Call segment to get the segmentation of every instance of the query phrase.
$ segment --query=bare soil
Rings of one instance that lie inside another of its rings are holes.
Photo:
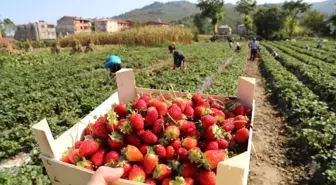
[[[253,128],[254,132],[253,137],[249,178],[248,185],[291,185],[298,184],[304,173],[304,167],[297,165],[293,165],[293,162],[287,158],[288,149],[287,145],[291,138],[286,134],[285,119],[281,116],[274,106],[269,102],[267,93],[264,88],[265,83],[264,82],[258,67],[258,62],[247,62],[245,76],[252,77],[256,79],[257,84],[255,93],[256,105],[256,110]]]

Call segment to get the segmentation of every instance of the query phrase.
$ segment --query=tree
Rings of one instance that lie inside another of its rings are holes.
[[[304,26],[312,31],[317,33],[320,34],[324,31],[327,26],[327,25],[324,19],[325,19],[325,15],[318,11],[311,11],[303,18],[302,25],[304,25]]]
[[[257,34],[267,39],[272,38],[273,35],[284,27],[285,17],[284,13],[279,8],[275,7],[269,7],[271,8],[263,9],[259,9],[253,16],[254,24],[256,27]]]
[[[246,28],[246,30],[251,30],[253,27],[253,18],[251,16],[247,15],[245,15],[244,18],[244,24]]]
[[[199,14],[195,14],[193,20],[194,25],[196,26],[200,34],[204,34],[206,32],[205,28],[206,20],[203,18],[202,18],[201,14],[197,13]]]
[[[237,6],[235,8],[236,11],[245,16],[250,14],[256,7],[257,1],[255,0],[241,0],[237,2]]]
[[[201,11],[201,15],[204,19],[206,17],[211,19],[211,23],[213,27],[213,32],[215,36],[217,33],[218,23],[224,16],[224,1],[222,0],[199,0],[197,6]]]
[[[14,23],[11,19],[7,18],[6,18],[2,21],[1,19],[0,22],[0,30],[2,34],[3,38],[4,37],[8,35],[14,35],[15,28],[15,24]]]

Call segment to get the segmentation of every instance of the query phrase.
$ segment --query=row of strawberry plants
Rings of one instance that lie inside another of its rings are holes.
[[[329,74],[333,76],[336,76],[336,65],[330,64],[331,63],[326,63],[320,60],[304,54],[299,53],[291,49],[288,49],[286,45],[282,44],[275,44],[272,42],[265,42],[268,43],[282,51],[282,52],[287,54],[309,65],[311,65],[315,66],[319,69],[323,71],[325,73]]]
[[[336,112],[336,82],[335,78],[326,73],[322,73],[319,69],[314,66],[306,64],[284,53],[280,53],[279,61],[290,71],[316,94],[320,97],[320,100],[326,102],[333,111]],[[263,45],[267,48],[272,52],[277,51],[276,47],[272,46],[268,44],[264,43]]]
[[[334,57],[330,56],[330,54],[322,54],[318,52],[314,52],[301,48],[287,44],[283,42],[275,42],[276,44],[280,44],[284,45],[288,48],[292,50],[315,58],[328,63],[335,64],[336,64],[336,61]]]
[[[324,43],[322,43],[322,47],[318,49],[315,47],[317,47],[317,43],[315,42],[311,42],[307,41],[301,42],[297,41],[295,42],[291,42],[291,44],[298,47],[303,48],[308,45],[309,47],[312,51],[322,52],[326,53],[324,52],[335,52],[336,50],[336,49],[335,45],[331,45]],[[335,54],[334,55],[335,57]]]
[[[274,97],[277,101],[282,112],[288,116],[288,119],[292,124],[294,131],[293,133],[299,141],[306,143],[310,149],[309,154],[314,160],[320,164],[320,167],[323,172],[323,181],[327,184],[335,184],[336,182],[334,167],[336,164],[336,158],[332,155],[336,152],[334,150],[336,146],[336,117],[334,113],[329,111],[327,105],[324,103],[319,101],[319,98],[307,87],[301,82],[268,53],[264,53],[261,65],[267,80],[267,85],[271,90]]]

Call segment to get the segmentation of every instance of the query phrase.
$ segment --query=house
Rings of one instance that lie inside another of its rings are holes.
[[[56,39],[56,31],[55,26],[54,24],[50,24],[42,20],[38,21],[34,22],[36,23],[31,23],[19,25],[16,26],[16,30],[14,36],[15,39],[18,40],[43,40]]]
[[[232,30],[230,26],[226,25],[222,25],[218,27],[218,34],[223,35],[231,35],[232,34]]]
[[[171,26],[171,24],[163,22],[153,21],[150,21],[146,22],[142,25],[149,26],[163,26],[164,27]]]
[[[70,16],[64,16],[58,20],[57,21],[56,31],[57,35],[66,36],[70,34],[75,34],[85,32],[91,32],[91,24],[89,19],[85,19],[80,17]]]
[[[244,24],[241,24],[237,26],[237,34],[241,36],[247,35],[248,34],[252,34],[253,32],[253,30],[252,29],[248,30],[246,28]]]
[[[121,21],[123,20],[107,19],[98,19],[94,21],[94,23],[95,31],[102,32],[113,32],[120,31],[120,30],[129,28],[133,26],[134,24],[134,22],[129,20]]]

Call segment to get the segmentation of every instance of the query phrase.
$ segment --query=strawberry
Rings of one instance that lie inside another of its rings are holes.
[[[146,130],[142,136],[142,138],[143,142],[149,145],[153,145],[157,143],[158,142],[158,138],[152,131],[148,130]]]
[[[155,153],[153,150],[154,149],[150,149],[144,157],[142,164],[145,172],[147,175],[151,175],[155,169],[156,167],[159,163],[159,158]]]
[[[180,159],[186,159],[188,157],[188,153],[187,149],[184,148],[180,148],[177,150],[177,154]]]
[[[103,149],[99,149],[96,153],[92,155],[91,160],[94,165],[98,167],[103,165],[104,164],[105,150]]]
[[[247,125],[247,121],[245,117],[246,116],[240,115],[236,116],[234,119],[234,123],[235,129],[240,129],[244,127],[245,127],[246,123]]]
[[[210,107],[220,110],[224,109],[222,108],[224,107],[219,104],[215,102],[211,104],[213,105]]]
[[[248,108],[250,109],[246,109],[245,112],[245,113],[247,116],[251,116],[252,114],[252,109]]]
[[[218,150],[219,148],[219,146],[217,142],[216,141],[212,141],[210,142],[209,142],[206,148],[206,150]]]
[[[112,165],[117,162],[120,156],[116,151],[111,151],[109,152],[108,152],[105,156],[104,160],[105,164]]]
[[[61,161],[67,163],[71,164],[71,162],[68,155],[69,151],[65,151],[62,155]]]
[[[91,123],[90,122],[84,130],[83,133],[84,136],[89,135],[93,135],[93,131],[92,128],[93,124]]]
[[[207,146],[208,142],[204,140],[202,140],[198,142],[198,146],[203,150],[205,150]]]
[[[190,177],[186,177],[185,179],[184,177],[185,183],[187,185],[194,185],[194,179]]]
[[[190,162],[194,163],[198,163],[202,162],[202,159],[204,155],[200,150],[195,149],[191,149],[191,151],[190,149],[187,155]]]
[[[138,134],[132,133],[126,136],[127,138],[127,140],[128,144],[133,145],[137,147],[138,147],[142,144],[140,139],[139,136],[136,135]]]
[[[225,113],[223,111],[212,108],[211,111],[212,109],[213,113],[212,115],[217,119],[217,123],[220,124],[223,122],[224,122],[225,118]]]
[[[173,141],[172,141],[170,145],[177,151],[180,147],[181,149],[182,142],[178,139]]]
[[[170,183],[168,184],[173,185],[186,185],[185,179],[182,177],[177,176],[176,175],[175,180],[170,181]]]
[[[148,185],[156,185],[156,181],[153,179],[147,178],[149,179],[146,179],[144,183]]]
[[[174,102],[181,110],[183,112],[184,112],[186,107],[186,103],[182,100],[178,100]]]
[[[242,128],[238,130],[237,131],[235,135],[235,140],[239,143],[244,143],[248,141],[249,137],[249,130],[245,128]]]
[[[216,141],[218,144],[218,148],[221,149],[227,149],[229,145],[228,141],[226,141],[226,140],[222,138],[218,138]]]
[[[189,128],[186,133],[185,136],[187,136],[195,138],[200,138],[201,134],[197,129],[193,128]]]
[[[155,153],[161,158],[166,158],[166,151],[165,147],[161,145],[157,145],[155,148]]]
[[[201,117],[201,122],[204,128],[206,129],[215,124],[216,124],[217,120],[216,118],[210,115],[206,115]]]
[[[93,154],[97,152],[99,149],[99,145],[96,141],[88,139],[84,141],[83,142],[79,149],[79,155],[82,157],[89,157]]]
[[[185,107],[184,113],[187,117],[192,118],[194,117],[194,108],[193,110],[192,106],[189,106],[189,105]]]
[[[217,138],[223,137],[224,133],[223,129],[217,125],[214,125],[206,129],[204,133],[203,134],[206,140],[209,141],[215,140]]]
[[[149,104],[151,98],[152,98],[151,94],[144,94],[142,95],[141,95],[139,99],[141,99],[145,101],[147,105],[148,104]]]
[[[143,111],[147,109],[147,105],[146,101],[142,99],[138,99],[135,103],[134,101],[133,108],[139,111]]]
[[[173,125],[169,126],[165,129],[165,138],[168,140],[173,140],[178,139],[180,135],[180,131],[179,128]]]
[[[164,164],[159,164],[154,171],[153,176],[154,179],[163,180],[166,178],[170,177],[172,173],[171,168]]]
[[[153,125],[152,130],[152,132],[156,134],[160,134],[164,131],[164,127],[165,121],[162,119],[158,119],[158,121],[157,119]]]
[[[166,178],[162,181],[162,185],[172,185],[170,183],[172,180],[172,178]]]
[[[141,137],[145,132],[145,130],[143,129],[139,130],[137,130],[136,133],[137,136]]]
[[[132,167],[130,163],[124,160],[124,161],[119,162],[117,166],[120,167],[122,167],[124,171],[123,176],[122,174],[121,178],[125,178],[129,176],[128,175]]]
[[[224,160],[225,160],[225,155],[224,151],[220,150],[209,150],[205,152],[204,153],[204,159],[202,160],[202,164],[205,169],[210,170],[217,168],[218,163]]]
[[[124,119],[121,119],[118,123],[118,127],[121,133],[126,134],[128,134],[132,132],[133,130],[133,128],[131,124],[128,120]]]
[[[92,125],[93,136],[95,137],[104,138],[104,139],[108,137],[108,133],[106,124],[105,123],[107,122],[97,121],[96,123]]]
[[[195,108],[194,111],[194,115],[197,117],[201,117],[212,113],[211,109],[206,108],[202,106],[199,106]]]
[[[149,107],[147,110],[147,112],[145,117],[145,121],[146,125],[153,125],[159,117],[159,114],[156,108],[154,107]]]
[[[185,137],[187,138],[183,139],[182,144],[182,146],[188,150],[193,149],[191,148],[197,147],[197,140],[195,138],[189,137]]]
[[[75,147],[75,149],[79,149],[82,143],[82,141],[76,141],[74,145]]]
[[[195,123],[191,121],[190,121],[183,120],[179,121],[180,126],[179,127],[180,131],[185,132],[186,132],[190,129],[194,130],[195,128],[196,130],[196,126]]]
[[[236,115],[232,112],[228,112],[226,116],[228,118],[234,118],[235,116]]]
[[[85,168],[89,170],[92,170],[93,172],[94,168],[92,162],[90,160],[86,160],[84,157],[83,160],[77,163],[77,167],[78,166]]]
[[[191,177],[195,174],[197,173],[197,166],[190,163],[185,163],[187,164],[183,164],[180,169],[179,172],[179,174],[183,177]]]
[[[109,134],[108,143],[108,145],[113,149],[117,149],[115,150],[121,149],[124,145],[124,140],[123,135],[122,135],[119,133],[115,131],[116,132],[112,132],[110,136]]]
[[[169,114],[172,119],[177,121],[181,119],[182,119],[182,111],[180,107],[175,104],[173,104],[173,105],[169,107],[168,112]]]
[[[201,95],[199,94],[193,94],[192,99],[192,100],[194,103],[203,102],[204,101]]]
[[[148,151],[148,146],[146,145],[141,145],[139,148],[140,152],[144,155],[146,155]]]
[[[245,113],[244,108],[242,105],[239,105],[235,107],[234,112],[236,115],[244,115],[244,111]]]
[[[111,111],[108,114],[108,116],[107,120],[108,118],[107,130],[109,133],[115,131],[119,131],[119,128],[120,122],[118,122],[117,118],[117,114],[115,112]]]
[[[221,125],[221,126],[226,132],[230,132],[233,131],[235,127],[234,122],[234,118],[229,118],[225,120],[224,121]]]
[[[144,119],[141,114],[133,113],[129,118],[129,120],[132,126],[135,130],[139,130],[144,129]]]
[[[68,157],[69,161],[73,164],[75,164],[80,160],[79,149],[73,149],[68,152]]]
[[[211,171],[203,171],[199,173],[199,179],[198,177],[200,184],[201,185],[216,185],[216,176],[215,172]]]
[[[175,150],[172,146],[168,146],[167,148],[166,146],[166,158],[169,159],[173,159],[175,155]]]
[[[128,161],[133,162],[139,162],[143,161],[143,156],[141,152],[140,152],[138,148],[132,145],[128,145],[125,151],[124,150],[124,155],[125,155]]]
[[[114,107],[114,111],[118,116],[120,118],[125,118],[127,114],[127,111],[126,104],[119,104]]]
[[[157,110],[158,111],[160,116],[162,117],[166,115],[168,111],[168,107],[167,104],[156,99],[155,99],[151,101],[150,100],[149,106],[154,106]]]
[[[134,164],[131,169],[128,175],[128,179],[132,181],[139,182],[144,182],[146,177],[146,175],[143,169],[140,165]]]

